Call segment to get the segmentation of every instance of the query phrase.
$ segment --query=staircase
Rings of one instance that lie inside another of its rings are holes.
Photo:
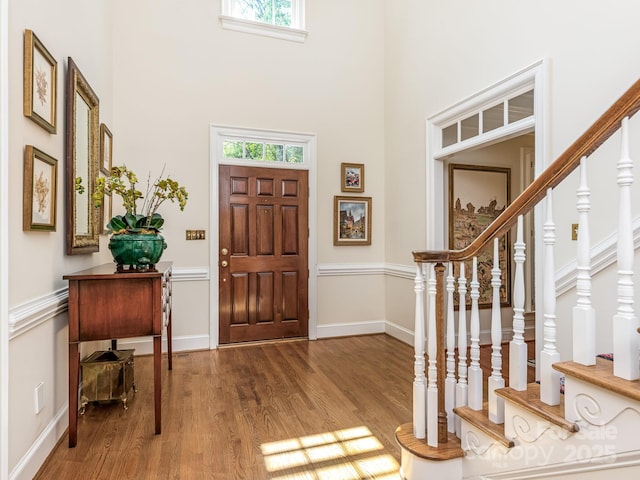
[[[616,478],[638,478],[640,468],[640,324],[634,312],[634,245],[631,208],[633,163],[629,155],[629,120],[640,108],[640,79],[615,102],[598,120],[507,207],[472,243],[462,250],[412,252],[416,267],[414,290],[416,295],[413,402],[413,421],[398,427],[395,435],[401,448],[401,475],[405,480],[452,479],[603,478],[614,470]],[[622,146],[616,165],[618,190],[617,285],[612,286],[617,300],[616,312],[597,312],[592,302],[589,225],[590,197],[587,170],[588,157],[619,129]],[[554,266],[555,226],[553,215],[553,190],[579,167],[580,177],[577,193],[578,231],[576,301],[572,321],[573,361],[561,362],[557,344],[555,271]],[[525,294],[524,268],[526,246],[523,240],[523,217],[540,202],[544,202],[544,249],[543,296],[544,340],[537,357],[539,382],[527,383],[527,346],[524,340]],[[478,254],[493,245],[493,263],[490,274],[493,291],[491,326],[491,372],[485,384],[480,364],[478,299],[479,295]],[[513,335],[509,345],[509,386],[502,375],[502,345],[500,244],[515,227],[513,293]],[[613,354],[602,358],[596,353],[597,322],[606,321],[613,333]]]

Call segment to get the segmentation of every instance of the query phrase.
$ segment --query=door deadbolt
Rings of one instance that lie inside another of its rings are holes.
[[[224,248],[222,248],[221,253],[223,255],[227,255],[228,253],[228,249]]]

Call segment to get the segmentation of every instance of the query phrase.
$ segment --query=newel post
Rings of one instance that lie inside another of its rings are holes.
[[[436,327],[437,349],[437,374],[438,396],[438,443],[446,443],[448,439],[448,435],[447,414],[445,408],[445,390],[446,368],[445,335],[445,319],[444,302],[445,280],[444,274],[445,268],[442,262],[435,265],[436,281]]]

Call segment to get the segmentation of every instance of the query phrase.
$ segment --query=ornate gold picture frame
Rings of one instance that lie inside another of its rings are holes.
[[[27,29],[24,34],[24,114],[36,123],[49,132],[55,134],[57,130],[56,118],[57,114],[56,102],[57,88],[57,62],[34,33]]]
[[[57,160],[33,146],[27,145],[24,152],[23,216],[23,230],[55,231],[56,227],[57,193]]]
[[[352,197],[334,196],[334,245],[371,245],[371,197]]]

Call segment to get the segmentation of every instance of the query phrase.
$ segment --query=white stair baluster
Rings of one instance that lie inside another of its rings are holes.
[[[499,239],[495,238],[494,242],[492,277],[491,283],[492,287],[492,312],[491,327],[492,349],[491,359],[492,373],[488,380],[488,399],[489,419],[496,424],[500,424],[504,423],[504,400],[495,394],[495,390],[501,388],[505,388],[505,381],[501,374],[502,362],[501,348],[502,332],[500,303],[501,272],[499,264]]]
[[[458,280],[459,309],[458,314],[458,382],[456,388],[456,407],[466,406],[468,401],[467,364],[467,338],[466,315],[466,294],[467,290],[465,272],[465,266],[464,262],[460,262],[460,274]],[[461,425],[460,418],[456,417],[456,434],[459,438],[461,434]]]
[[[448,431],[455,434],[455,416],[453,409],[455,406],[455,391],[456,387],[455,368],[455,325],[454,304],[455,278],[453,272],[453,266],[450,262],[448,266],[447,287],[447,308],[446,331],[447,358],[446,363],[447,373],[445,383],[445,408],[447,415]]]
[[[591,302],[590,245],[589,213],[590,209],[590,192],[587,179],[587,157],[582,157],[580,164],[580,182],[577,194],[578,227],[577,246],[577,300],[576,305],[573,309],[573,360],[584,365],[596,365],[596,325],[595,312]]]
[[[473,257],[472,270],[472,279],[470,283],[471,291],[470,295],[471,299],[470,332],[470,365],[468,371],[468,404],[471,409],[476,410],[482,410],[483,402],[483,378],[482,371],[480,367],[480,347],[479,343],[480,325],[478,301],[480,295],[479,290],[479,284],[477,274],[477,257]]]
[[[415,302],[414,345],[414,352],[415,356],[414,365],[413,400],[413,433],[416,439],[426,439],[426,400],[425,396],[426,392],[424,348],[425,340],[424,292],[425,288],[425,283],[422,263],[416,265],[416,275],[414,280]]]
[[[513,337],[509,347],[509,387],[518,391],[523,391],[527,389],[527,362],[528,356],[527,345],[524,340],[525,321],[524,319],[525,285],[524,274],[525,250],[526,246],[523,240],[523,216],[519,215],[517,225],[517,237],[514,248],[515,273],[513,295]]]
[[[437,289],[434,266],[429,264],[428,297],[427,347],[428,369],[427,406],[427,421],[426,425],[427,443],[429,446],[438,447],[438,396],[437,373],[437,346],[436,323],[436,297]]]
[[[552,190],[548,189],[546,199],[546,217],[544,227],[544,278],[543,282],[544,326],[543,330],[544,342],[544,347],[540,354],[540,397],[543,402],[549,405],[560,405],[560,373],[553,369],[552,365],[560,361],[560,356],[556,348],[556,302],[555,269],[554,264],[555,226],[553,221],[552,202]]]
[[[617,257],[618,270],[617,299],[618,304],[616,314],[613,319],[614,374],[627,380],[636,380],[640,377],[639,350],[638,319],[634,313],[634,295],[633,272],[634,255],[631,204],[631,186],[634,180],[632,171],[633,163],[629,154],[629,138],[628,125],[629,119],[625,118],[622,122],[622,154],[617,166],[618,170],[617,182],[619,187],[619,207]]]

